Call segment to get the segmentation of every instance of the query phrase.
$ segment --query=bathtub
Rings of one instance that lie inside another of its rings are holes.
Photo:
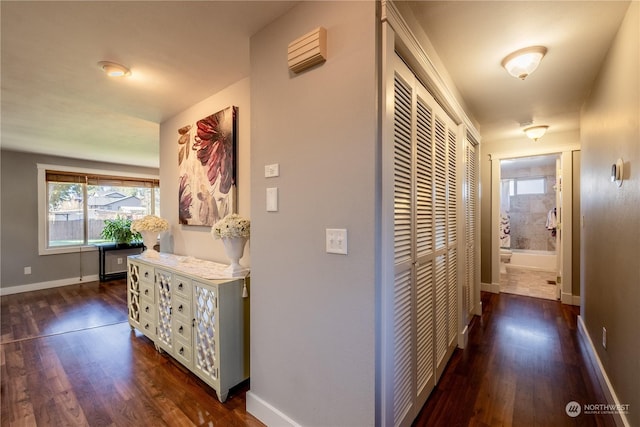
[[[511,249],[512,254],[509,265],[513,267],[527,268],[537,270],[550,271],[554,272],[557,271],[557,257],[556,252],[548,251],[531,250]]]

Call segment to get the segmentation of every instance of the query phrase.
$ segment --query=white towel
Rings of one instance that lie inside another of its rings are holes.
[[[555,209],[551,209],[548,213],[546,223],[546,227],[548,230],[552,230],[556,228],[557,226],[557,220],[556,213]]]

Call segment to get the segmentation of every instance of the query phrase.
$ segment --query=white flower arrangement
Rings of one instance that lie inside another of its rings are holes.
[[[165,231],[169,229],[169,223],[164,219],[154,215],[147,215],[141,219],[135,220],[131,224],[130,228],[132,232],[150,231],[157,232],[161,232]]]
[[[211,230],[212,236],[216,239],[239,237],[243,237],[248,238],[250,235],[250,222],[248,219],[244,218],[237,214],[230,214],[225,217],[214,225]]]

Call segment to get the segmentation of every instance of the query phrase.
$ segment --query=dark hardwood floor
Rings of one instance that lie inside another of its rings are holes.
[[[502,293],[498,294],[482,293],[483,315],[473,319],[467,349],[455,351],[440,381],[414,423],[414,427],[438,426],[512,426],[516,427],[615,426],[612,415],[581,414],[574,418],[567,416],[565,409],[567,404],[573,400],[581,405],[606,402],[586,352],[586,347],[577,330],[578,307],[565,305],[555,301]]]
[[[125,281],[96,282],[1,297],[0,389],[2,426],[263,426],[245,410],[245,395],[250,385],[245,383],[232,390],[227,401],[221,405],[214,391],[166,355],[158,353],[150,340],[130,328],[127,322]],[[582,403],[605,403],[585,354],[584,345],[578,335],[576,324],[577,308],[550,301],[512,295],[483,294],[484,314],[473,321],[467,349],[456,351],[437,387],[415,422],[414,426],[614,426],[611,416],[585,415],[570,419],[565,412],[566,403],[573,400]]]
[[[220,403],[214,391],[166,355],[157,352],[152,342],[128,326],[127,317],[125,280],[100,283],[96,282],[1,297],[1,426],[264,426],[257,419],[245,411],[245,398],[248,382],[232,389],[226,403]]]

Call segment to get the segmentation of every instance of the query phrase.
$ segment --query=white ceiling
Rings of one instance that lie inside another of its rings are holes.
[[[513,1],[423,1],[409,2],[422,26],[475,119],[479,122],[483,140],[523,137],[520,124],[533,122],[550,125],[548,133],[578,129],[580,107],[585,100],[629,5],[629,1]],[[537,70],[523,81],[510,76],[501,66],[502,59],[514,50],[539,44],[549,49]]]
[[[249,75],[249,37],[297,3],[289,1],[193,1],[34,2],[1,0],[1,127],[1,148],[87,159],[158,167],[159,158],[159,123]],[[479,122],[484,140],[520,136],[519,123],[534,121],[550,125],[549,132],[577,129],[579,111],[627,8],[629,1],[422,1],[410,3],[473,116]],[[523,82],[509,76],[500,66],[501,59],[513,50],[530,45],[544,45],[550,50],[538,70]],[[131,67],[132,77],[118,80],[107,78],[96,64],[103,59],[119,62]]]
[[[294,6],[294,2],[254,1],[196,1],[192,2],[170,1],[40,1],[1,1],[2,81],[1,117],[2,121],[2,148],[127,164],[157,167],[159,163],[159,123],[249,75],[249,36]],[[109,79],[96,64],[103,59],[122,63],[131,69],[132,77],[124,79]]]

